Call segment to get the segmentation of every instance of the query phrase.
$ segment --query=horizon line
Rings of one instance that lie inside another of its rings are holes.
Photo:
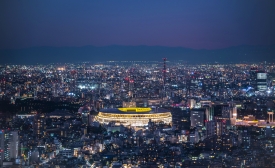
[[[175,48],[182,48],[196,50],[218,50],[230,48],[234,47],[247,46],[258,46],[256,47],[262,46],[260,47],[267,46],[275,46],[273,45],[254,45],[250,44],[234,45],[226,47],[218,48],[214,48],[210,49],[206,48],[195,48],[180,46],[171,46],[153,45],[127,45],[113,44],[111,45],[104,45],[100,46],[92,45],[74,46],[40,46],[35,46],[20,48],[0,48],[0,50],[19,50],[35,48],[41,48],[45,47],[52,48],[75,48],[92,47],[100,48],[103,47],[110,47],[114,46],[123,47],[142,47],[140,46],[147,47],[158,47]]]

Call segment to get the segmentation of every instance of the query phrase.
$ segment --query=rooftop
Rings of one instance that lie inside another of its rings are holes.
[[[154,108],[155,109],[147,108],[135,108],[138,110],[134,110],[134,108],[128,108],[128,110],[121,111],[123,110],[120,109],[126,109],[124,108],[110,108],[108,109],[101,109],[100,112],[107,113],[125,114],[148,114],[159,113],[163,113],[170,112],[169,110],[162,108],[156,108],[158,109]],[[145,110],[140,110],[143,109]]]

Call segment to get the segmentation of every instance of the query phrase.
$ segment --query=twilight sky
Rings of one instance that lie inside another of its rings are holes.
[[[275,0],[170,0],[138,0],[134,1],[122,0],[46,0],[0,0],[0,49],[14,49],[38,46],[79,46],[92,45],[96,46],[119,45],[179,46],[198,49],[216,49],[239,45],[275,45]]]

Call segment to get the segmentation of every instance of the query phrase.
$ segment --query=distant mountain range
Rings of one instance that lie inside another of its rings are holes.
[[[165,57],[170,61],[182,60],[191,63],[215,63],[213,62],[225,63],[258,62],[260,61],[275,62],[275,46],[238,46],[221,49],[208,50],[204,49],[199,50],[180,47],[147,46],[120,46],[115,45],[111,46],[96,47],[94,46],[72,47],[36,47],[21,49],[16,49],[0,50],[0,64],[35,64],[64,63],[71,63],[85,61],[96,62],[112,60],[115,61],[122,61],[126,60],[131,61],[158,61]]]

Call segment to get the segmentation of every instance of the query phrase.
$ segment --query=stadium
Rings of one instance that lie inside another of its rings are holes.
[[[172,122],[172,117],[171,113],[167,110],[162,108],[157,108],[153,109],[149,108],[113,108],[111,109],[104,109],[100,110],[98,114],[95,118],[97,121],[103,124],[107,124],[111,122],[113,122],[117,124],[121,124],[127,126],[127,125],[136,126],[147,126],[150,118],[152,122],[162,122],[168,124]]]

